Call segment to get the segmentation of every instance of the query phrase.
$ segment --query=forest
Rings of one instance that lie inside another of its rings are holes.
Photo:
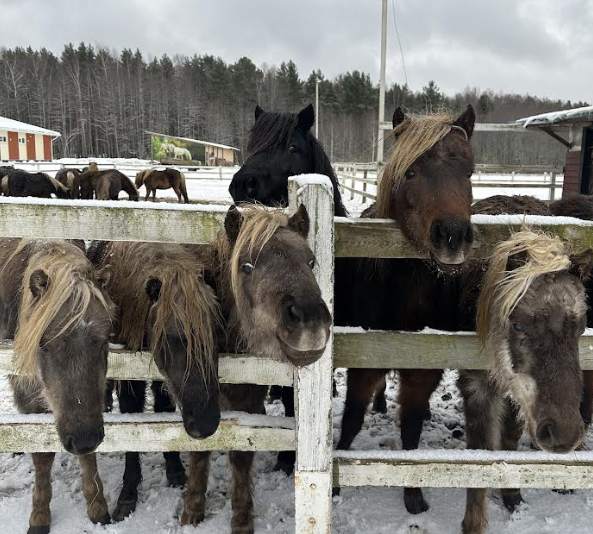
[[[46,49],[4,48],[0,50],[0,115],[59,131],[63,135],[53,148],[56,156],[150,157],[150,137],[144,132],[151,131],[227,144],[244,150],[256,103],[267,110],[294,111],[315,100],[315,85],[318,78],[320,96],[319,137],[332,161],[373,161],[376,144],[379,90],[368,74],[356,70],[328,79],[319,70],[303,76],[293,61],[282,62],[280,66],[258,65],[245,56],[232,64],[212,55],[146,57],[138,50],[115,51],[82,43],[66,45],[59,57]],[[479,122],[505,122],[544,112],[582,106],[588,103],[553,100],[541,96],[506,94],[469,87],[453,95],[443,94],[435,80],[429,80],[421,90],[414,91],[405,85],[394,84],[386,91],[386,116],[388,120],[397,105],[414,114],[443,109],[457,114],[470,103],[475,107]],[[543,133],[489,133],[475,134],[476,162],[484,163],[562,165],[566,149]]]

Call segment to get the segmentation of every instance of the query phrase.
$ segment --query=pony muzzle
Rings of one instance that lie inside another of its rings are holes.
[[[92,428],[82,429],[70,432],[60,433],[60,439],[65,449],[70,453],[79,456],[93,453],[102,442],[104,438],[104,429],[102,424],[99,428]]]
[[[585,435],[585,425],[578,413],[577,418],[573,417],[561,420],[549,418],[539,423],[535,433],[535,440],[538,447],[547,452],[560,454],[571,452],[581,445]]]
[[[206,405],[203,409],[199,409],[191,408],[182,410],[182,416],[184,427],[188,435],[195,439],[204,439],[213,435],[218,428],[220,420],[220,410],[217,395],[211,395]]]
[[[474,238],[473,230],[470,222],[452,218],[436,220],[432,225],[430,231],[430,249],[431,257],[439,264],[445,266],[458,266],[464,264],[471,254],[471,249]]]

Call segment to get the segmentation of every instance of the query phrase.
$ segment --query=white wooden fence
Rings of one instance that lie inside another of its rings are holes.
[[[556,189],[563,187],[563,182],[558,179],[558,175],[562,174],[562,170],[543,166],[513,166],[491,165],[476,165],[475,171],[472,177],[472,187],[485,188],[545,189],[549,191],[548,200],[553,201],[556,197]],[[363,204],[370,200],[375,200],[378,173],[376,164],[338,163],[334,165],[342,189],[350,193],[350,199],[360,196]],[[521,176],[530,175],[537,176],[539,180],[527,180],[523,177],[521,181],[516,180],[517,175]],[[488,179],[490,174],[502,174],[506,176],[496,180]]]
[[[344,486],[400,486],[593,488],[593,454],[584,452],[556,456],[540,453],[453,451],[339,452],[332,454],[332,367],[369,368],[485,369],[489,365],[481,353],[474,333],[437,333],[370,332],[335,328],[322,358],[311,367],[295,370],[290,364],[248,355],[221,355],[219,375],[222,383],[295,384],[296,418],[251,416],[239,413],[226,413],[216,434],[203,441],[192,440],[185,433],[180,420],[172,414],[106,415],[106,438],[97,451],[236,450],[296,450],[295,495],[295,518],[297,534],[328,534],[330,530],[332,482]],[[224,208],[161,204],[148,208],[125,202],[52,201],[44,205],[31,199],[20,202],[0,198],[0,237],[93,239],[193,243],[212,242],[226,213]],[[307,207],[311,220],[310,244],[318,260],[314,271],[329,309],[333,310],[333,257],[421,257],[390,220],[333,219],[331,182],[324,176],[291,178],[289,188],[292,210],[302,202]],[[62,451],[51,416],[0,415],[0,452]],[[522,225],[524,217],[499,218],[482,216],[475,220],[475,257],[485,257],[494,245]],[[143,380],[160,377],[148,353],[110,352],[108,377]],[[558,224],[551,217],[541,228],[565,239],[573,252],[593,246],[593,224]],[[593,332],[589,331],[580,340],[582,368],[593,369]],[[0,345],[0,373],[12,373],[12,352],[10,344]]]

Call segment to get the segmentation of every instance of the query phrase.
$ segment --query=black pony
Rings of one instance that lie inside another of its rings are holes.
[[[3,184],[3,189],[6,196],[25,197],[30,196],[42,198],[51,198],[52,194],[59,198],[66,199],[70,198],[69,191],[66,187],[54,179],[50,178],[47,174],[39,172],[34,174],[23,170],[11,170],[6,177],[6,184]]]
[[[255,111],[255,124],[251,130],[247,150],[247,159],[239,171],[235,174],[229,187],[229,191],[235,202],[246,201],[256,201],[266,205],[278,204],[286,206],[288,202],[288,177],[307,173],[316,173],[328,176],[334,187],[335,216],[347,216],[338,187],[338,180],[322,147],[310,130],[315,121],[314,107],[310,104],[298,113],[286,113],[266,112],[257,105]]]

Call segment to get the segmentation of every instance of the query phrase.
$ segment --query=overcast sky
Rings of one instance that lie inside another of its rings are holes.
[[[291,59],[296,63],[303,78],[319,67],[329,77],[354,69],[369,73],[376,83],[379,77],[381,0],[71,0],[0,0],[0,46],[44,46],[59,54],[65,43],[85,41],[119,50],[125,47],[139,48],[145,56],[185,54],[214,54],[230,62],[247,55],[257,64],[279,65],[281,61]],[[449,94],[469,86],[492,90],[534,94],[556,98],[593,101],[593,0],[389,0],[387,82],[405,80],[394,28],[392,1],[402,42],[409,86],[418,90],[432,78]]]

